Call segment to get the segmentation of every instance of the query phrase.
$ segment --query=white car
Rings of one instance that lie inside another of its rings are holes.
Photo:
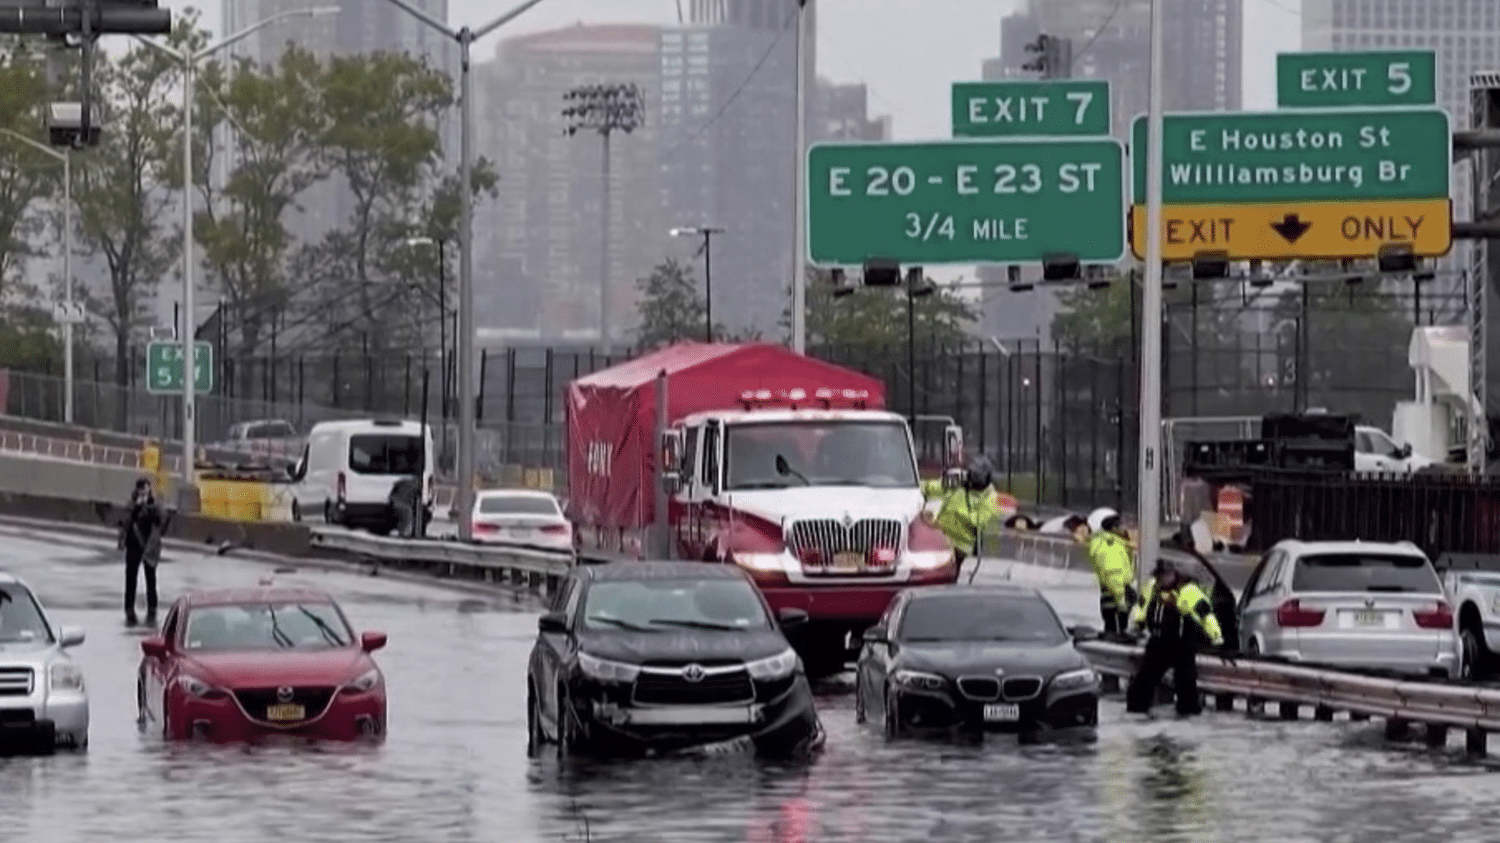
[[[82,629],[54,626],[24,581],[0,569],[0,751],[18,749],[49,754],[57,748],[84,750],[88,746],[89,703],[82,672],[66,650],[83,643],[85,637]]]
[[[574,551],[573,527],[564,515],[556,498],[551,493],[529,490],[488,490],[477,493],[473,511],[473,534],[475,542],[512,544],[570,553]]]

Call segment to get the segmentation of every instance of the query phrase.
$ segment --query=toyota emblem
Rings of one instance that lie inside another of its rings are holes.
[[[290,687],[284,686],[277,689],[277,697],[278,701],[283,703],[288,702],[293,698],[294,693],[294,689]]]
[[[689,682],[694,683],[701,682],[706,676],[706,671],[701,665],[695,664],[690,664],[683,669],[682,674],[684,679]]]

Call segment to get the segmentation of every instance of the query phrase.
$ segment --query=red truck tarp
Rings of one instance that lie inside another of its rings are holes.
[[[873,410],[884,407],[884,384],[878,379],[771,344],[713,344],[690,342],[677,344],[575,380],[569,385],[566,404],[570,516],[576,523],[606,527],[639,528],[652,523],[656,480],[656,378],[665,370],[668,381],[668,421],[707,410],[741,408],[740,397],[746,390],[770,390],[775,393],[801,388],[810,398],[818,388],[867,391],[866,405]]]

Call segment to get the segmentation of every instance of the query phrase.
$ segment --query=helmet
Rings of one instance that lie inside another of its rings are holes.
[[[993,471],[989,461],[983,456],[977,456],[970,460],[966,468],[965,481],[966,488],[971,491],[981,491],[991,486],[993,482]]]
[[[1086,519],[1089,530],[1093,533],[1098,533],[1104,530],[1103,524],[1104,520],[1111,516],[1119,517],[1119,513],[1115,509],[1107,507],[1101,507],[1091,512]]]
[[[1152,573],[1153,577],[1169,575],[1181,577],[1189,577],[1188,571],[1184,570],[1183,566],[1172,560],[1163,557],[1158,559]]]

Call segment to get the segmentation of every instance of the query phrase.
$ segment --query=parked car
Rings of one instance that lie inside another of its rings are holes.
[[[82,628],[54,626],[30,588],[14,574],[0,569],[0,752],[50,753],[59,748],[82,750],[88,748],[89,702],[82,672],[67,650],[82,644],[86,637]]]
[[[1484,681],[1494,678],[1500,647],[1500,556],[1487,554],[1446,554],[1434,562],[1441,575],[1445,590],[1455,607],[1461,655],[1460,676],[1463,680]]]
[[[1348,541],[1306,542],[1285,540],[1272,547],[1254,570],[1240,598],[1241,644],[1246,654],[1333,667],[1405,675],[1458,676],[1460,663],[1454,613],[1435,568],[1425,554],[1413,544]]]
[[[528,751],[535,755],[545,743],[555,743],[562,754],[653,754],[739,744],[750,744],[762,756],[799,756],[822,746],[824,735],[803,666],[781,631],[807,622],[801,610],[783,609],[778,620],[748,574],[737,567],[675,562],[634,562],[577,568],[566,579],[549,611],[539,619],[539,635],[530,658],[527,687]]]
[[[881,622],[866,632],[856,674],[856,720],[879,720],[890,738],[916,733],[981,734],[987,731],[1012,731],[1029,740],[1050,732],[1067,731],[1087,740],[1096,737],[1100,683],[1096,671],[1074,645],[1075,638],[1094,636],[1091,628],[1066,629],[1050,603],[1035,589],[1012,586],[954,586],[906,590],[897,597]]]
[[[356,635],[333,597],[315,590],[269,587],[194,592],[177,599],[164,618],[160,634],[143,639],[137,694],[139,722],[170,740],[242,741],[272,735],[345,740],[383,738],[386,728],[386,692],[384,676],[370,654],[386,645],[386,635],[375,631]]]
[[[476,495],[473,511],[473,535],[476,542],[513,544],[571,553],[574,549],[573,527],[565,516],[557,499],[550,493],[542,491],[506,489],[480,491]]]

